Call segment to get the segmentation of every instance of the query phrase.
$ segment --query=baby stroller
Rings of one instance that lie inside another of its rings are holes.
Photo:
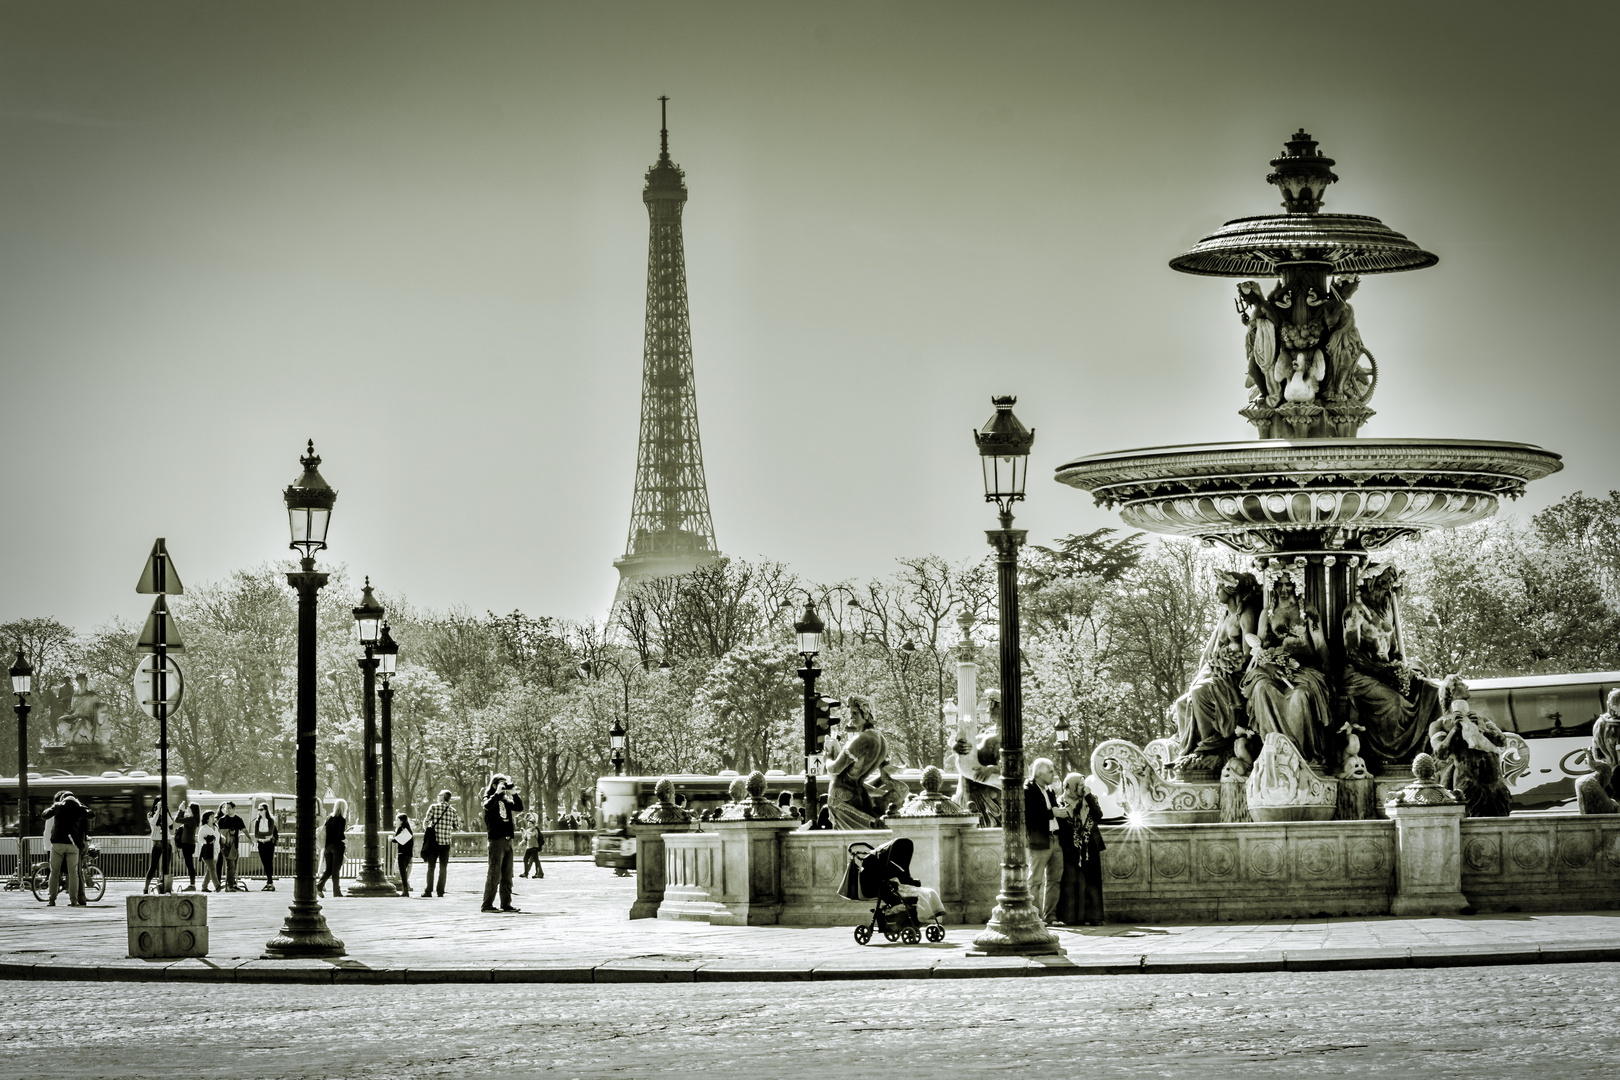
[[[870,943],[875,929],[891,942],[899,940],[906,944],[918,944],[926,933],[928,942],[944,941],[945,931],[936,912],[925,927],[918,914],[918,897],[901,895],[900,885],[915,886],[921,884],[908,874],[914,848],[913,840],[901,837],[875,848],[863,842],[856,842],[848,846],[849,861],[839,895],[850,900],[875,901],[871,922],[854,927],[854,938],[859,945]]]

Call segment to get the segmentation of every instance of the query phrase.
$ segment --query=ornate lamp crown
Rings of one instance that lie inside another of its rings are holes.
[[[1288,213],[1316,214],[1323,206],[1323,195],[1328,185],[1339,179],[1331,170],[1335,162],[1317,150],[1318,143],[1301,128],[1285,144],[1285,154],[1270,161],[1273,170],[1267,177],[1267,182],[1280,188],[1284,196],[1283,206]]]

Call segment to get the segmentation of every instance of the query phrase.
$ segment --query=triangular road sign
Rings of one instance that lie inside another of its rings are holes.
[[[164,645],[169,652],[182,651],[183,647],[178,630],[167,608],[164,595],[159,595],[155,601],[137,643],[137,652],[155,652],[158,645]]]
[[[158,538],[155,543],[137,586],[137,594],[154,594],[179,595],[183,594],[183,586],[172,561],[166,550],[165,538]]]

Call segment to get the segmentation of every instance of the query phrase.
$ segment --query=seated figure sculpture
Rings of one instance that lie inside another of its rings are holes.
[[[849,698],[848,740],[828,768],[829,783],[827,806],[833,829],[880,829],[885,827],[878,794],[866,781],[888,757],[886,738],[875,728],[875,717],[870,697],[854,694]]]
[[[1172,764],[1178,773],[1191,770],[1218,770],[1232,751],[1234,738],[1240,726],[1247,726],[1240,680],[1247,652],[1256,638],[1262,601],[1260,585],[1252,573],[1217,570],[1216,598],[1225,610],[1203,651],[1198,671],[1187,691],[1173,703],[1171,711],[1176,727],[1177,746]]]
[[[983,730],[975,730],[971,717],[965,717],[959,726],[951,750],[951,758],[959,777],[957,801],[978,816],[980,828],[1001,827],[1001,782],[999,758],[999,690],[986,695],[980,715],[987,719]]]
[[[1458,675],[1450,675],[1442,682],[1441,695],[1447,710],[1428,726],[1428,743],[1439,769],[1437,780],[1463,800],[1469,817],[1508,816],[1511,806],[1511,792],[1501,776],[1501,752],[1507,741],[1496,723],[1469,709],[1469,688]]]
[[[1309,764],[1319,768],[1325,757],[1325,733],[1332,721],[1326,672],[1327,644],[1317,612],[1302,605],[1294,579],[1283,571],[1267,571],[1273,580],[1267,604],[1259,619],[1258,631],[1251,643],[1252,661],[1240,684],[1253,731],[1262,738],[1273,732],[1286,736]]]
[[[1620,765],[1620,690],[1614,690],[1608,695],[1605,713],[1594,721],[1591,749],[1587,752],[1592,772],[1577,779],[1575,785],[1579,812],[1584,815],[1620,814],[1620,779],[1616,776]]]
[[[1405,662],[1396,625],[1394,591],[1398,583],[1398,572],[1392,564],[1382,564],[1363,573],[1343,618],[1346,659],[1343,689],[1354,706],[1357,722],[1363,726],[1362,745],[1376,773],[1407,765],[1421,748],[1430,725],[1442,713],[1438,688]]]
[[[69,707],[56,721],[59,742],[63,745],[106,742],[106,735],[101,726],[101,714],[106,706],[104,700],[98,692],[90,688],[87,674],[81,673],[75,676]]]

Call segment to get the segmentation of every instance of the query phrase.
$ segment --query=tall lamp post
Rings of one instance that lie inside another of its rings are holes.
[[[363,774],[365,813],[364,836],[364,862],[355,885],[350,890],[351,897],[398,896],[398,891],[389,881],[381,866],[378,791],[378,758],[375,681],[380,662],[374,652],[381,639],[381,627],[385,612],[375,598],[367,576],[363,589],[361,603],[353,611],[363,655],[357,659],[363,682]]]
[[[311,439],[300,477],[283,492],[291,533],[290,547],[302,553],[300,570],[287,575],[288,584],[298,592],[297,682],[296,703],[295,788],[297,814],[295,848],[294,897],[280,934],[266,944],[265,958],[300,958],[344,956],[344,944],[331,935],[315,896],[317,791],[316,748],[317,710],[316,688],[317,596],[329,576],[315,571],[314,553],[325,548],[331,513],[337,493],[321,478]]]
[[[27,719],[32,707],[26,703],[31,691],[33,670],[19,646],[16,655],[16,661],[9,670],[13,692],[16,698],[14,709],[17,721],[19,819],[18,824],[18,859],[16,881],[19,889],[25,886],[28,867],[28,839],[30,808],[28,785],[28,752],[29,748]]]
[[[1056,936],[1048,931],[1029,897],[1023,798],[1024,751],[1022,741],[1020,650],[1017,598],[1017,557],[1028,531],[1013,529],[1012,504],[1024,499],[1028,458],[1035,435],[1013,415],[1014,396],[993,397],[996,412],[974,436],[981,459],[986,501],[997,503],[1001,528],[985,533],[996,553],[999,603],[999,650],[1001,689],[1000,732],[1001,737],[1003,852],[1000,892],[986,928],[975,939],[976,951],[989,954],[1043,954],[1060,952]]]
[[[1062,766],[1064,776],[1067,777],[1070,770],[1069,747],[1070,728],[1065,714],[1060,713],[1054,728],[1056,747]]]
[[[804,684],[804,731],[805,777],[804,800],[807,828],[816,829],[818,822],[819,799],[817,789],[817,771],[815,765],[819,756],[815,683],[821,672],[815,665],[826,626],[816,611],[812,600],[808,596],[804,613],[795,625],[798,649],[803,665],[797,672]]]
[[[627,732],[630,715],[630,672],[616,660],[608,656],[600,656],[581,662],[580,669],[587,677],[599,671],[601,663],[611,666],[621,678],[623,687],[623,702],[622,727],[617,720],[614,726],[619,732],[618,750],[623,754],[615,756],[615,765],[616,775],[620,775],[620,768],[628,766],[627,739]],[[666,660],[659,670],[667,671],[668,665]]]
[[[388,624],[384,621],[381,631],[381,638],[374,650],[379,662],[378,674],[382,677],[382,686],[378,693],[381,708],[380,723],[380,742],[382,809],[381,819],[387,834],[391,855],[394,851],[394,838],[393,765],[391,719],[391,708],[394,692],[390,681],[396,671],[399,647],[392,637]],[[389,859],[390,876],[398,858]]]
[[[625,762],[625,751],[627,740],[627,732],[616,717],[609,731],[611,759],[615,775],[622,775]]]

